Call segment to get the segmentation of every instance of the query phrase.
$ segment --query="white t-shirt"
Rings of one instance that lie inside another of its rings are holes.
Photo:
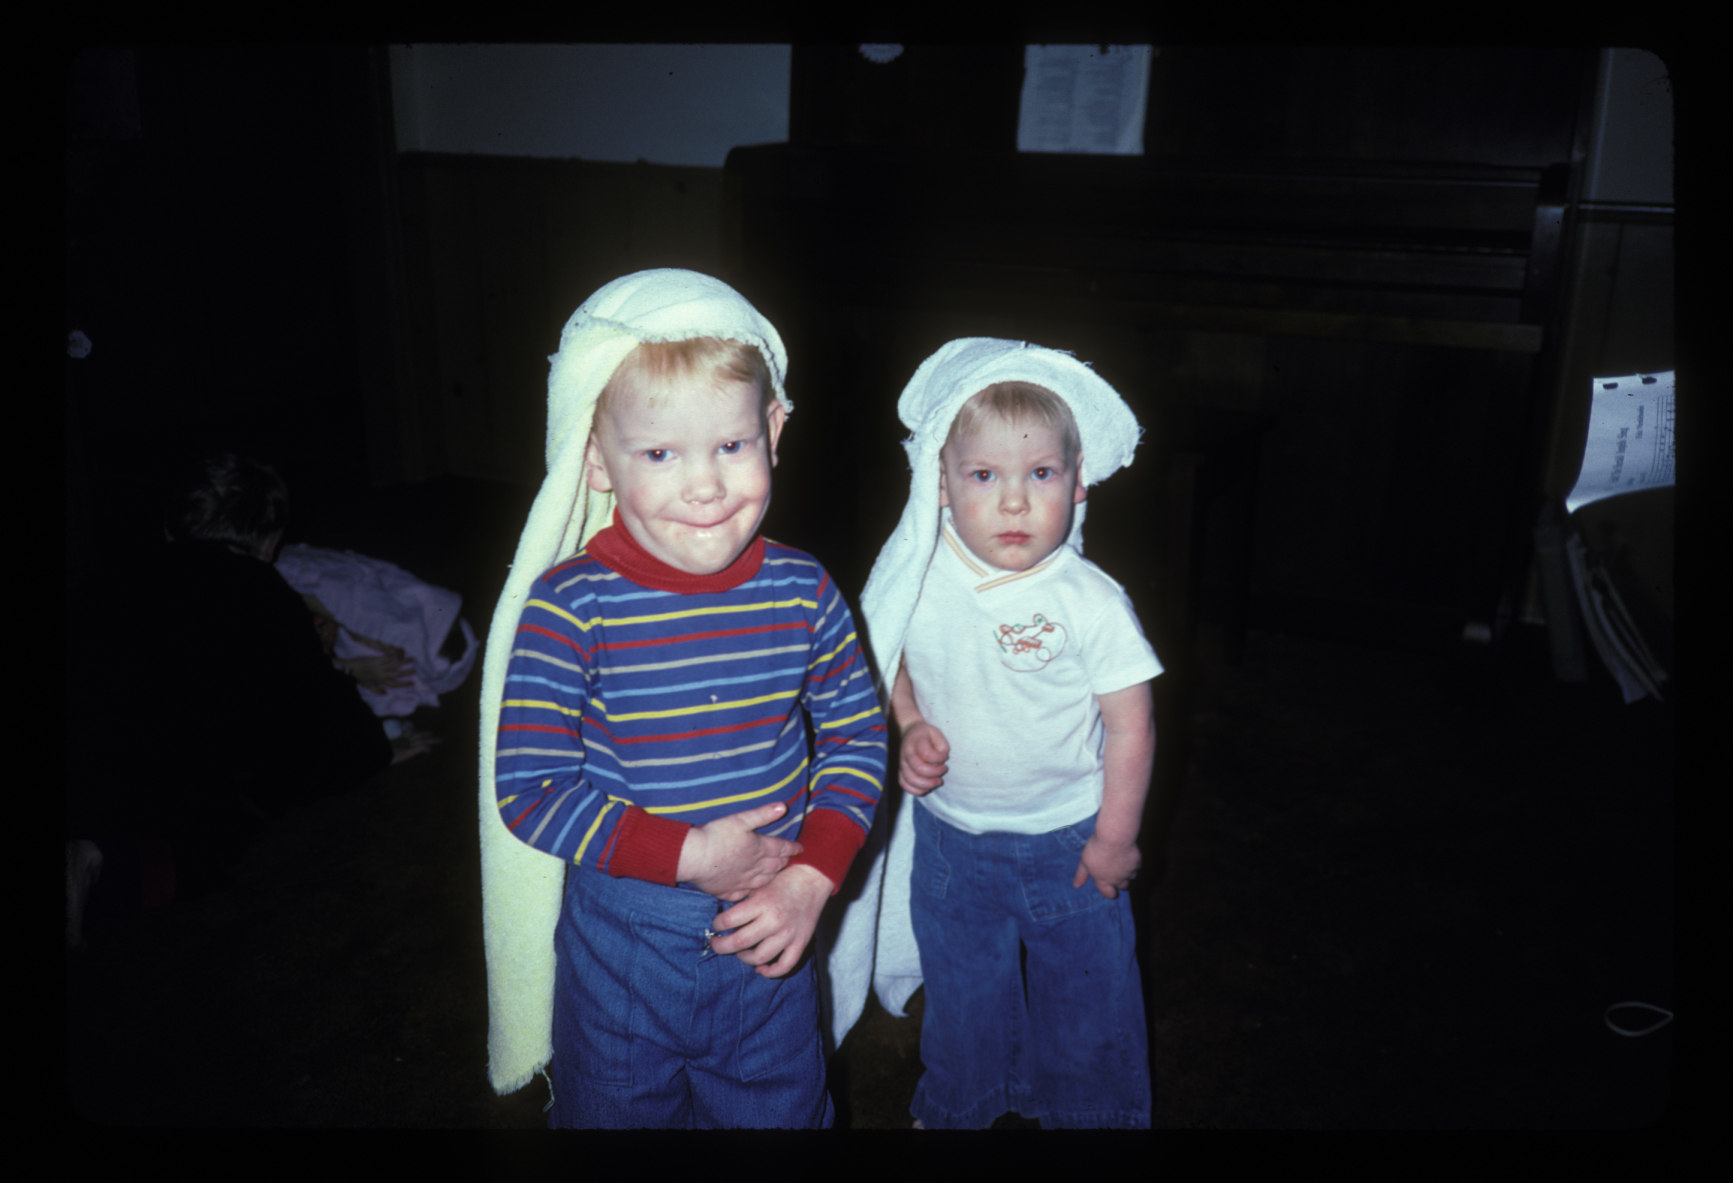
[[[921,799],[942,820],[968,832],[1044,833],[1083,820],[1099,810],[1103,794],[1103,729],[1097,697],[1155,678],[1163,669],[1143,633],[1128,597],[1117,583],[1067,545],[1025,572],[1006,572],[979,560],[953,531],[948,509],[906,638],[903,657],[922,716],[944,734],[951,748],[944,783]]]

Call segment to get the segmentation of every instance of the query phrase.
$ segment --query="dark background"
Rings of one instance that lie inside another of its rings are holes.
[[[384,50],[364,47],[154,47],[91,50],[70,62],[66,318],[97,344],[67,370],[68,578],[89,569],[102,539],[150,532],[140,495],[164,449],[216,434],[243,436],[307,483],[339,478],[381,487],[456,475],[534,487],[540,478],[545,362],[572,307],[608,279],[638,267],[674,265],[720,273],[766,310],[790,344],[796,417],[769,529],[819,553],[853,591],[907,492],[894,398],[918,361],[954,335],[1015,336],[1078,353],[1121,390],[1148,430],[1139,463],[1095,491],[1091,551],[1178,640],[1203,619],[1430,648],[1455,646],[1469,623],[1497,633],[1540,618],[1527,537],[1543,498],[1563,494],[1575,472],[1587,376],[1692,366],[1674,344],[1674,212],[1580,210],[1598,54],[1592,47],[1161,47],[1152,68],[1144,158],[1018,155],[1015,145],[1021,47],[915,46],[884,67],[843,46],[797,46],[793,53],[788,145],[737,150],[726,170],[395,152]],[[1582,515],[1669,629],[1673,603],[1669,494]],[[1537,243],[1537,202],[1545,188],[1565,218],[1563,239]]]
[[[774,320],[790,346],[795,407],[768,532],[817,553],[852,598],[907,492],[894,399],[920,359],[955,335],[1014,336],[1078,352],[1123,393],[1149,431],[1138,463],[1092,492],[1089,553],[1131,592],[1163,658],[1164,749],[1150,832],[1174,843],[1168,893],[1220,880],[1218,895],[1180,895],[1200,918],[1258,878],[1212,862],[1231,843],[1256,864],[1353,823],[1381,794],[1326,771],[1346,759],[1402,777],[1448,740],[1380,704],[1472,713],[1481,739],[1461,739],[1462,783],[1503,787],[1460,818],[1508,826],[1512,852],[1568,804],[1521,788],[1549,781],[1548,754],[1587,743],[1571,766],[1646,776],[1645,840],[1622,850],[1616,786],[1581,849],[1627,865],[1645,926],[1671,910],[1672,718],[1709,727],[1694,671],[1722,648],[1722,609],[1695,579],[1677,590],[1693,641],[1679,646],[1676,701],[1625,708],[1592,655],[1589,687],[1553,683],[1525,540],[1541,501],[1570,487],[1584,415],[1577,374],[1679,370],[1679,488],[1582,521],[1673,649],[1675,534],[1720,539],[1721,492],[1695,493],[1720,462],[1721,369],[1725,284],[1701,285],[1725,211],[1725,168],[1706,181],[1691,156],[1724,94],[1684,47],[1666,46],[1679,140],[1678,213],[1573,213],[1540,302],[1531,276],[1535,201],[1550,165],[1572,207],[1593,99],[1593,47],[1162,47],[1153,66],[1144,158],[1016,158],[1020,47],[915,46],[880,70],[846,47],[795,46],[788,145],[735,153],[727,170],[407,154],[394,150],[384,49],[364,46],[95,48],[68,61],[66,321],[95,342],[66,372],[67,580],[91,576],[116,543],[153,537],[149,495],[164,455],[225,438],[280,466],[298,507],[287,541],[362,549],[460,592],[482,633],[540,476],[546,360],[571,309],[604,281],[646,266],[687,266],[727,277]],[[1169,1124],[1415,1124],[1395,1109],[1294,1105],[1298,1066],[1269,1099],[1204,1088],[1197,1063],[1163,1078],[1193,1082]],[[1521,199],[1467,233],[1459,208],[1335,199],[1342,177],[1424,195],[1438,179],[1505,177]],[[1455,252],[1519,280],[1456,288],[1402,267]],[[174,924],[189,957],[223,957],[234,902]],[[444,749],[460,830],[474,781],[463,724]],[[1533,898],[1526,865],[1483,881],[1477,909]],[[1298,817],[1262,797],[1301,768],[1319,816]],[[1399,263],[1363,283],[1341,282],[1346,254],[1385,247]],[[1275,244],[1303,261],[1275,279],[1227,266]],[[1180,785],[1247,785],[1196,810],[1188,832]],[[394,769],[365,807],[384,818],[407,789]],[[1460,871],[1442,838],[1427,849],[1440,893]],[[1178,1047],[1184,999],[1151,1020]],[[1492,1101],[1462,1111],[1461,1124],[1505,1124]],[[1610,254],[1594,228],[1619,223],[1628,245]],[[1664,768],[1643,761],[1659,726],[1669,738]],[[1292,882],[1270,882],[1263,902],[1300,901]],[[273,870],[319,866],[273,847]],[[1381,825],[1433,827],[1434,807]],[[1191,210],[1185,236],[1152,212]],[[1465,624],[1487,624],[1492,645],[1464,641]],[[1610,322],[1611,290],[1639,312]],[[1580,859],[1555,884],[1594,880]],[[1200,981],[1195,999],[1240,997]],[[433,764],[405,765],[426,792]]]

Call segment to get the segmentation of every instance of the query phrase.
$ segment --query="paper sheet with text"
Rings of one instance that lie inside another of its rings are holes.
[[[1593,379],[1590,423],[1580,473],[1564,504],[1568,513],[1600,499],[1624,493],[1674,485],[1675,449],[1675,374],[1671,372]]]
[[[1151,59],[1155,48],[1149,45],[1027,45],[1017,144],[1019,151],[1141,155]]]

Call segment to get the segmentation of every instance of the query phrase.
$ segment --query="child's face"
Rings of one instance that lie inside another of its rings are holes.
[[[591,489],[615,494],[623,524],[643,549],[670,566],[693,575],[713,574],[729,566],[751,542],[768,507],[776,447],[785,416],[780,402],[773,401],[767,414],[761,416],[759,392],[754,384],[690,375],[659,379],[640,378],[617,388],[606,411],[598,414],[586,456],[586,476]]]
[[[1059,434],[1036,419],[1015,423],[991,414],[979,420],[974,430],[957,438],[942,452],[940,504],[952,508],[954,524],[961,539],[977,557],[1004,570],[1023,571],[1043,561],[1068,539],[1074,505],[1086,499],[1079,465],[1067,458]]]

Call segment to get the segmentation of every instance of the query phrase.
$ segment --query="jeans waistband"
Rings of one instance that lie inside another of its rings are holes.
[[[628,877],[615,877],[590,868],[568,867],[566,889],[570,891],[579,890],[620,910],[655,917],[675,927],[704,926],[719,913],[731,905],[695,888],[680,885],[670,886]]]

